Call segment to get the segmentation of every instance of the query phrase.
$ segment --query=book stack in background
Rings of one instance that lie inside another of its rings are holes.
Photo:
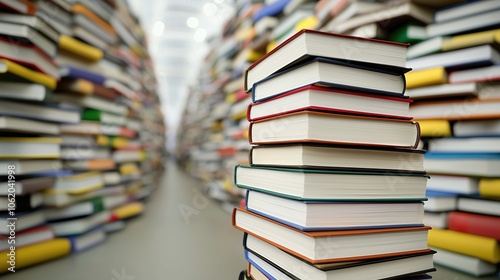
[[[407,77],[408,95],[415,100],[409,111],[421,125],[423,139],[427,150],[424,165],[431,177],[428,184],[425,223],[435,228],[429,233],[429,245],[439,253],[434,258],[436,263],[475,276],[491,275],[498,272],[500,248],[498,244],[499,222],[498,201],[498,180],[499,148],[498,128],[500,113],[499,101],[500,93],[498,65],[500,57],[498,46],[500,32],[497,19],[500,9],[499,1],[477,1],[438,9],[433,14],[433,23],[419,27],[423,30],[421,38],[408,49],[408,66],[414,69]]]
[[[416,149],[419,141],[419,128],[409,114],[409,99],[405,97],[405,57],[407,45],[384,41],[367,39],[303,29],[246,69],[245,87],[251,91],[252,100],[247,117],[250,122],[249,141],[253,144],[250,156],[250,165],[236,165],[234,177],[236,186],[247,190],[244,207],[235,208],[233,212],[233,226],[244,232],[245,256],[250,265],[246,275],[257,279],[259,274],[271,279],[395,279],[421,275],[433,271],[433,252],[427,247],[427,233],[430,228],[423,225],[423,205],[427,176],[423,168],[423,151]],[[353,51],[349,55],[341,50]]]
[[[131,14],[125,1],[37,1],[12,1],[2,3],[0,10],[0,103],[0,154],[3,179],[0,183],[2,220],[2,251],[9,250],[7,220],[9,214],[7,195],[15,193],[16,206],[12,217],[17,217],[16,234],[16,270],[74,252],[85,250],[104,242],[108,233],[123,229],[126,219],[139,215],[144,211],[144,201],[156,187],[163,169],[162,162],[165,145],[165,128],[156,90],[154,70],[147,52],[143,34],[136,18]],[[2,254],[1,273],[8,271],[7,254]],[[13,171],[9,180],[8,170]]]

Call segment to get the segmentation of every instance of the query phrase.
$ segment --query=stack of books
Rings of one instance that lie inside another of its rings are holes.
[[[434,271],[433,252],[427,246],[428,227],[423,225],[423,204],[427,179],[423,164],[424,151],[417,149],[420,129],[409,114],[409,99],[404,96],[407,45],[385,41],[367,39],[303,29],[246,69],[245,88],[251,91],[252,100],[247,117],[250,122],[249,139],[253,146],[250,155],[250,165],[235,166],[235,185],[247,190],[245,206],[233,210],[233,226],[244,232],[245,257],[250,265],[246,275],[255,279],[302,279],[394,279],[417,276],[428,277],[426,273]]]
[[[427,196],[429,200],[425,205],[425,224],[434,228],[429,234],[429,245],[438,252],[433,260],[438,264],[478,277],[498,273],[499,253],[499,214],[496,210],[500,204],[498,179],[500,175],[499,138],[500,113],[499,104],[500,55],[498,45],[500,34],[497,17],[500,13],[499,1],[475,1],[434,10],[432,23],[421,27],[425,31],[422,38],[408,49],[408,67],[415,69],[407,75],[407,93],[414,101],[409,110],[422,127],[422,139],[428,152],[425,157],[424,166],[431,176],[427,186]]]
[[[162,170],[162,157],[165,144],[163,118],[159,105],[153,69],[139,24],[124,1],[55,1],[3,1],[0,8],[0,121],[0,173],[4,178],[0,183],[2,222],[0,251],[16,250],[15,270],[74,252],[85,250],[104,242],[108,233],[123,228],[125,219],[141,214],[144,209],[144,201],[154,189]],[[1,274],[9,270],[8,255],[2,253]],[[15,229],[8,229],[9,217],[16,218]],[[15,242],[9,242],[14,231]]]

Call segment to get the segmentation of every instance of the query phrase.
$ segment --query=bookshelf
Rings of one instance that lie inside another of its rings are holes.
[[[16,270],[89,249],[104,242],[109,233],[119,231],[125,227],[127,220],[144,213],[145,202],[157,187],[164,170],[166,128],[158,94],[154,66],[149,54],[145,33],[126,1],[32,1],[16,0],[2,2],[0,6],[0,24],[5,27],[0,32],[1,48],[0,99],[0,161],[2,178],[0,185],[3,201],[15,194],[16,206],[1,208],[3,221],[10,215],[16,217],[19,226],[9,232],[2,231],[2,243],[9,235],[16,234]],[[5,274],[10,269],[4,260],[0,271]],[[8,256],[2,252],[2,260]]]
[[[471,146],[457,137],[495,138],[499,136],[498,123],[499,113],[497,103],[498,81],[498,22],[480,19],[493,18],[500,10],[493,1],[480,1],[468,3],[460,0],[442,1],[334,1],[330,0],[310,1],[236,1],[236,12],[233,18],[227,22],[221,36],[213,39],[211,52],[206,57],[199,85],[191,90],[191,103],[185,113],[179,143],[190,138],[195,139],[195,129],[203,138],[203,144],[187,141],[189,145],[181,145],[179,155],[188,170],[205,182],[214,193],[224,193],[230,204],[237,205],[237,199],[244,197],[233,185],[223,183],[232,180],[229,166],[239,163],[248,163],[243,155],[251,148],[238,138],[234,139],[228,131],[240,131],[236,134],[248,137],[245,127],[245,120],[238,122],[241,103],[251,104],[251,100],[242,93],[245,87],[241,78],[246,68],[257,59],[300,30],[305,28],[370,38],[409,43],[407,66],[414,69],[406,74],[407,86],[406,95],[415,100],[411,106],[410,112],[421,125],[423,148],[429,150],[423,165],[431,176],[429,183],[429,201],[426,206],[425,223],[437,228],[446,228],[448,211],[478,211],[457,207],[458,196],[475,195],[493,197],[493,205],[498,205],[498,173],[486,171],[498,161],[493,144]],[[463,273],[498,275],[497,261],[493,259],[486,261],[476,257],[479,255],[467,250],[456,256],[470,262],[466,265],[454,268]],[[432,195],[435,190],[448,192],[447,199],[456,200],[446,212],[431,211],[431,207],[437,200]],[[471,183],[473,190],[468,193],[460,193],[454,188],[457,178],[463,183]],[[463,271],[472,266],[472,262],[479,262],[487,268],[482,272]],[[441,150],[432,148],[448,137],[457,143],[440,145]],[[489,240],[494,250],[498,250],[498,237]],[[473,161],[483,165],[475,170],[464,167],[471,165]],[[189,147],[196,147],[196,155],[187,152]],[[453,19],[453,9],[461,16]],[[457,272],[458,277],[474,277]],[[216,149],[226,151],[217,157]],[[448,169],[440,169],[439,166],[455,166]],[[493,218],[498,220],[498,215],[489,213]],[[238,82],[241,88],[232,88]],[[444,265],[447,260],[437,260]],[[217,119],[211,119],[217,111]],[[216,140],[207,144],[208,139]],[[489,159],[481,161],[481,157]]]

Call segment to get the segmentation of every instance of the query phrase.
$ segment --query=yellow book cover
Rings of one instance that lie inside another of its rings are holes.
[[[128,175],[136,173],[139,171],[137,164],[133,163],[124,163],[126,164],[122,164],[119,169],[120,174],[124,175]]]
[[[486,197],[499,197],[500,199],[500,179],[496,178],[495,179],[489,178],[481,178],[479,182],[479,192],[481,196]]]
[[[419,120],[418,122],[420,126],[421,137],[441,137],[450,136],[452,135],[451,131],[451,127],[450,123],[446,120]]]
[[[320,23],[317,17],[313,15],[300,20],[296,25],[295,24],[294,30],[298,32],[299,31],[303,29],[314,29],[319,26]]]
[[[22,158],[31,159],[54,158],[60,158],[60,153],[59,144],[63,142],[61,138],[45,137],[0,137],[0,146],[4,149],[0,149],[0,159],[5,158],[16,158],[20,159]]]
[[[41,84],[45,86],[50,89],[54,90],[57,84],[57,80],[50,76],[34,70],[30,69],[8,60],[4,59],[0,59],[0,73],[10,73],[14,75],[24,79],[32,82]]]
[[[104,183],[101,181],[94,184],[85,186],[73,189],[62,189],[54,188],[45,190],[44,193],[46,194],[69,193],[67,194],[77,195],[87,193],[104,187]],[[88,172],[80,173],[78,174],[59,178],[57,182],[68,182],[74,184],[81,184],[82,180],[84,183],[85,181],[96,177],[96,176],[100,176],[101,173],[97,171],[92,171]]]
[[[488,262],[496,264],[500,262],[500,247],[496,239],[465,233],[458,232],[450,230],[436,229],[429,230],[428,239],[428,244],[430,247],[434,247],[478,258]]]
[[[496,30],[491,30],[461,35],[454,36],[450,38],[443,41],[441,48],[442,51],[447,51],[459,49],[487,44],[500,43],[500,29],[494,29]]]
[[[87,60],[94,61],[100,60],[103,56],[102,50],[87,44],[71,37],[65,35],[61,35],[59,42],[59,48],[69,52]]]
[[[62,257],[70,253],[71,249],[71,244],[68,239],[60,238],[49,240],[20,248],[16,248],[15,253],[15,271],[27,267],[40,263]],[[0,273],[4,273],[9,272],[11,266],[9,262],[11,258],[7,253],[2,253],[0,256]]]
[[[110,137],[110,141],[109,145],[114,148],[120,148],[128,146],[130,142],[129,141],[127,138],[121,137],[112,137],[111,139]]]
[[[434,85],[443,84],[447,82],[447,73],[444,67],[437,67],[433,68],[416,71],[411,71],[405,74],[406,80],[406,86],[408,89],[417,87]]]
[[[236,93],[229,93],[231,94],[227,94],[225,99],[226,103],[232,104],[236,102]]]
[[[144,210],[144,205],[142,202],[136,201],[137,202],[132,202],[119,207],[113,210],[111,216],[112,214],[113,219],[117,219],[119,220],[124,219],[141,214]]]
[[[98,135],[96,138],[96,142],[98,146],[110,146],[111,141],[109,137],[104,135]]]
[[[266,48],[266,53],[268,53],[274,49],[278,44],[277,41],[273,40],[274,41],[269,42]]]
[[[250,49],[247,54],[247,61],[252,62],[254,62],[261,58],[261,57],[265,55],[265,53],[260,52]]]
[[[247,110],[245,110],[247,109],[243,110],[232,115],[231,114],[231,119],[235,121],[242,119],[246,117]]]

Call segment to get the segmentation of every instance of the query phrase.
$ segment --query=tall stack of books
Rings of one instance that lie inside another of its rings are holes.
[[[125,219],[143,213],[144,202],[154,188],[162,169],[161,158],[165,147],[163,117],[159,105],[153,69],[137,19],[133,18],[125,1],[3,1],[0,6],[0,123],[0,165],[3,178],[0,185],[2,219],[0,232],[2,243],[0,250],[16,250],[15,270],[74,252],[82,251],[105,241],[107,233],[123,228]],[[9,256],[2,252],[1,274],[7,272]],[[9,217],[17,218],[15,229],[8,229]],[[15,230],[15,243],[8,240]]]
[[[250,165],[235,166],[235,185],[247,190],[245,207],[233,209],[233,226],[244,232],[245,257],[250,265],[246,275],[255,279],[301,279],[394,279],[417,276],[428,277],[426,273],[434,271],[433,252],[427,246],[428,227],[423,225],[423,204],[427,179],[423,164],[423,151],[416,148],[419,142],[419,128],[409,114],[409,99],[404,96],[407,45],[303,29],[246,69],[245,88],[251,92],[253,102],[248,109],[249,139],[253,146],[250,155]]]
[[[427,193],[430,203],[425,205],[425,223],[435,228],[429,233],[429,245],[437,251],[435,263],[475,276],[481,276],[498,273],[500,229],[498,225],[500,221],[499,204],[499,166],[500,83],[499,50],[500,31],[497,17],[500,13],[499,1],[476,1],[435,10],[432,24],[425,26],[424,40],[408,48],[408,67],[416,69],[408,74],[408,95],[415,100],[410,109],[411,113],[421,125],[423,139],[428,150],[424,164],[431,177]]]

